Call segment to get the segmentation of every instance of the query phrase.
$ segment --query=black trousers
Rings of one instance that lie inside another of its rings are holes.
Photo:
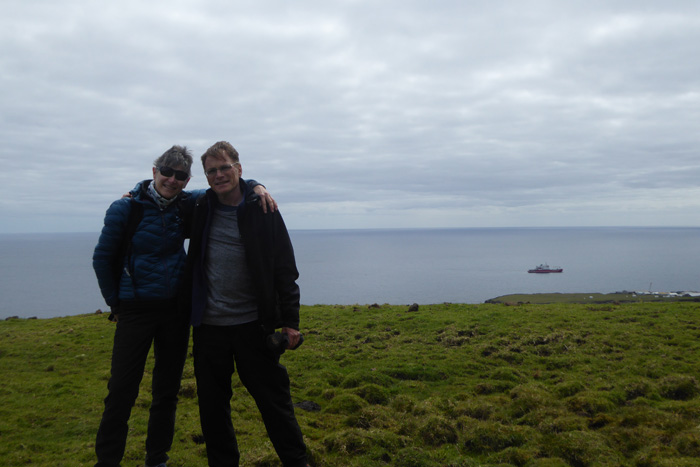
[[[295,417],[287,371],[279,362],[279,357],[265,346],[263,330],[256,322],[237,326],[216,326],[204,325],[194,328],[194,359],[201,423],[210,467],[238,467],[240,455],[232,422],[230,401],[232,397],[231,379],[236,367],[241,381],[254,399],[261,414],[269,437],[280,459],[285,467],[307,466],[306,449],[300,428]]]
[[[138,301],[121,304],[114,339],[108,394],[104,401],[105,407],[96,439],[95,449],[98,461],[96,467],[119,466],[124,454],[131,411],[137,398],[149,350],[154,345],[155,363],[152,376],[152,401],[150,409],[146,446],[146,465],[155,465],[167,461],[173,438],[178,395],[189,339],[189,323],[187,317],[178,313],[175,300],[161,301]]]

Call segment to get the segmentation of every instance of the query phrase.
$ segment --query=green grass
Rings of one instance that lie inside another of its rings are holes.
[[[524,294],[512,294],[500,296],[487,300],[486,303],[505,304],[513,305],[516,304],[552,304],[559,303],[580,304],[613,303],[668,302],[682,301],[699,302],[700,298],[691,296],[671,296],[667,294],[659,294],[647,293],[639,294],[632,292],[616,292],[614,293],[546,293]]]
[[[310,401],[321,407],[319,411],[296,410],[314,465],[323,466],[606,466],[696,466],[700,455],[700,304],[691,302],[524,305],[513,307],[495,304],[422,306],[414,313],[405,306],[302,306],[302,323],[306,341],[300,349],[282,356],[291,376],[294,402]],[[0,322],[0,466],[77,466],[94,464],[93,446],[108,378],[113,327],[102,314],[40,320],[11,320]],[[252,399],[234,376],[233,412],[244,466],[279,466]],[[187,363],[170,466],[206,466],[197,409],[191,356]],[[147,372],[131,419],[125,466],[142,465],[151,377]]]

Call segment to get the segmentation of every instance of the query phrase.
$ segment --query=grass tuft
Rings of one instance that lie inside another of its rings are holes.
[[[673,374],[665,377],[659,382],[661,395],[669,399],[678,400],[688,400],[698,395],[700,388],[695,377],[689,375]]]

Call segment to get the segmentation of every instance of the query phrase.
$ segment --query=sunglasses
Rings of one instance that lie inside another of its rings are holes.
[[[176,180],[181,181],[187,180],[191,176],[187,172],[178,170],[165,166],[161,167],[158,167],[159,172],[165,177],[170,177],[174,175]]]

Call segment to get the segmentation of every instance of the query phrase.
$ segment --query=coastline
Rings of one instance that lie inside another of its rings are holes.
[[[642,291],[622,291],[611,293],[538,293],[508,294],[488,299],[480,303],[464,303],[446,302],[431,304],[393,304],[389,303],[377,304],[325,304],[301,305],[302,309],[307,308],[349,306],[377,308],[381,306],[431,306],[448,304],[452,305],[465,306],[488,304],[511,306],[515,305],[534,304],[542,305],[551,304],[602,304],[641,303],[659,302],[663,303],[682,302],[700,302],[700,292],[693,291],[660,292]],[[98,309],[93,312],[79,313],[62,316],[45,317],[16,315],[4,317],[0,317],[0,320],[27,319],[25,320],[48,319],[85,315],[94,315],[109,314],[109,312]]]

